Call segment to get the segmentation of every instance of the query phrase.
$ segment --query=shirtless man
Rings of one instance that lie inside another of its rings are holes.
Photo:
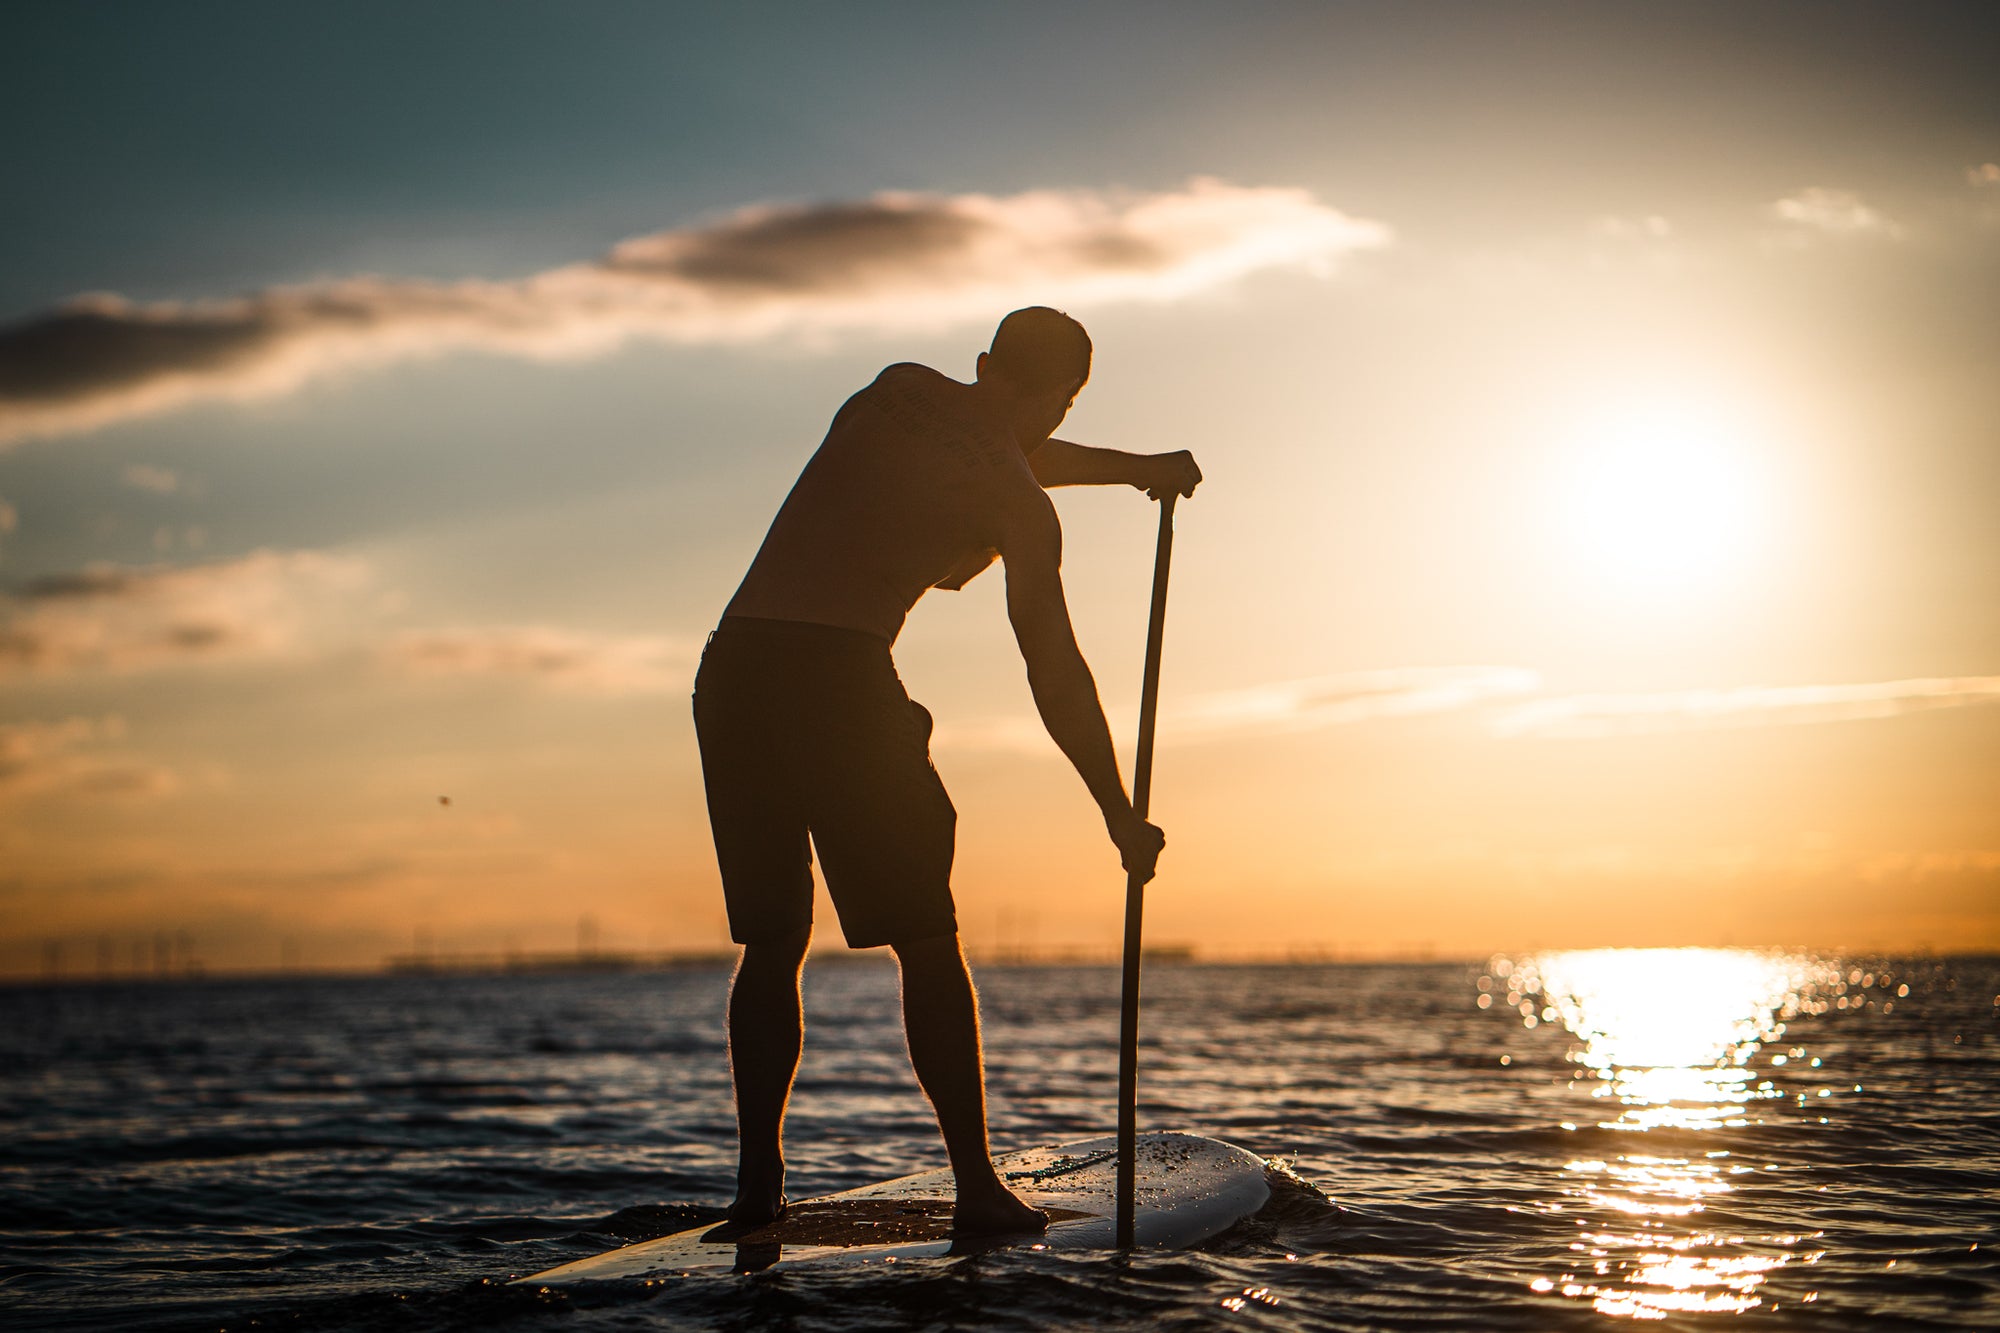
[[[1051,439],[1089,375],[1091,344],[1080,324],[1041,306],[1007,315],[968,386],[917,364],[894,364],[846,402],[786,500],[704,653],[693,699],[706,791],[733,939],[744,947],[729,999],[729,1041],[739,1123],[739,1184],[728,1222],[745,1230],[772,1220],[784,1209],[782,1124],[803,1041],[800,976],[811,933],[813,848],[850,949],[889,945],[901,968],[905,1028],[912,1064],[940,1122],[956,1181],[955,1232],[969,1234],[1041,1230],[1048,1220],[1005,1187],[989,1159],[976,997],[960,947],[949,881],[956,814],[927,756],[931,716],[904,693],[890,651],[912,605],[932,586],[956,589],[997,557],[1004,562],[1008,613],[1046,729],[1083,778],[1126,869],[1150,878],[1165,835],[1135,814],[1121,778],[1092,676],[1076,644],[1060,576],[1061,529],[1043,486],[1120,482],[1159,494],[1191,494],[1201,475],[1188,452],[1139,456]]]

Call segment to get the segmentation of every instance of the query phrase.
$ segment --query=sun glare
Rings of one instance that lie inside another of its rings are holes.
[[[1710,588],[1745,571],[1767,517],[1746,431],[1725,413],[1692,403],[1629,404],[1595,414],[1576,431],[1570,454],[1569,474],[1559,502],[1572,562],[1622,592],[1668,594]]]
[[[1531,1289],[1590,1301],[1601,1314],[1647,1321],[1701,1313],[1740,1314],[1761,1306],[1767,1279],[1788,1264],[1816,1262],[1809,1235],[1740,1233],[1709,1211],[1731,1209],[1731,1195],[1769,1165],[1737,1160],[1727,1148],[1703,1146],[1701,1137],[1762,1120],[1761,1108],[1826,1096],[1818,1059],[1799,1046],[1757,1064],[1759,1052],[1786,1037],[1788,1022],[1849,1003],[1840,970],[1823,961],[1795,954],[1688,948],[1585,950],[1494,960],[1478,1001],[1483,1009],[1499,994],[1529,1028],[1559,1022],[1575,1039],[1567,1054],[1592,1098],[1607,1104],[1595,1128],[1631,1138],[1631,1151],[1605,1153],[1606,1139],[1580,1140],[1600,1149],[1567,1162],[1555,1210],[1574,1216],[1579,1228],[1560,1276],[1535,1278]],[[1810,1058],[1800,1085],[1781,1089],[1774,1072]],[[1853,981],[1874,984],[1877,975],[1855,971]]]

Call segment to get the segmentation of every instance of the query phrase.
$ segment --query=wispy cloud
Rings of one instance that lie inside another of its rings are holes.
[[[92,797],[123,797],[160,795],[174,790],[178,784],[171,770],[118,753],[103,753],[97,748],[120,741],[126,732],[122,719],[114,715],[100,718],[72,717],[58,721],[0,724],[0,803],[33,795],[59,794]]]
[[[1647,242],[1661,242],[1671,239],[1675,230],[1667,218],[1657,213],[1637,216],[1603,215],[1593,219],[1589,228],[1594,236],[1613,240]]]
[[[1798,228],[1836,237],[1898,239],[1906,232],[1902,226],[1865,202],[1859,195],[1849,191],[1809,186],[1771,204],[1771,213],[1780,220]]]
[[[1376,719],[1450,712],[1499,698],[1531,692],[1539,686],[1539,675],[1528,669],[1500,666],[1445,666],[1389,669],[1329,675],[1198,696],[1173,712],[1177,729],[1191,736],[1257,730],[1303,730]]]
[[[1738,688],[1651,693],[1591,694],[1532,700],[1507,709],[1492,720],[1494,733],[1504,736],[1587,738],[1688,730],[1808,724],[1894,717],[1920,711],[2000,703],[2000,676],[1931,678],[1837,685]]]
[[[1204,694],[1164,706],[1159,726],[1161,744],[1214,740],[1246,735],[1295,732],[1380,719],[1446,713],[1533,691],[1541,678],[1529,669],[1500,666],[1444,666],[1385,669],[1327,675]],[[1037,722],[1028,718],[999,718],[966,724],[939,723],[934,742],[942,748],[1053,753],[1053,746]],[[1128,735],[1137,722],[1133,709],[1114,710],[1113,724]]]
[[[350,594],[366,578],[366,568],[357,560],[318,552],[261,550],[235,559],[194,565],[90,566],[81,571],[34,580],[0,599],[0,674],[139,670],[188,663],[279,656],[301,647],[319,609]]]
[[[324,552],[260,550],[238,558],[199,564],[99,565],[31,581],[0,597],[0,676],[92,672],[125,673],[162,668],[280,660],[323,660],[380,643],[382,599],[368,594],[373,575],[365,561]],[[391,669],[410,676],[513,678],[564,691],[612,695],[661,693],[689,689],[698,644],[684,637],[591,633],[540,624],[413,629],[374,649]]]
[[[146,464],[131,464],[122,470],[121,479],[127,486],[160,494],[173,494],[181,488],[182,481],[177,473],[167,468]]]
[[[528,681],[559,689],[607,695],[651,694],[690,689],[695,655],[692,643],[664,636],[592,634],[543,626],[491,626],[417,631],[401,636],[387,652],[390,665],[412,675],[507,678]]]
[[[1201,178],[1157,194],[1049,189],[1007,196],[883,193],[860,201],[748,208],[713,222],[629,239],[600,258],[509,281],[434,282],[363,276],[273,288],[233,299],[139,304],[114,295],[92,295],[0,331],[0,443],[82,431],[204,400],[243,400],[282,394],[331,374],[470,348],[547,360],[599,356],[636,337],[683,343],[733,342],[844,330],[937,327],[970,319],[988,321],[1015,305],[1038,302],[1082,308],[1109,302],[1172,301],[1268,268],[1301,265],[1323,269],[1356,251],[1388,243],[1388,228],[1329,208],[1302,189],[1241,187]]]
[[[2000,163],[1989,162],[1966,168],[1966,176],[1968,183],[1976,187],[1993,187],[2000,186]]]
[[[1918,679],[1838,685],[1734,688],[1648,693],[1604,693],[1521,699],[1540,689],[1540,675],[1523,667],[1461,666],[1393,669],[1332,675],[1211,693],[1163,705],[1159,726],[1162,745],[1311,730],[1354,723],[1476,710],[1492,734],[1502,737],[1595,738],[1691,730],[1809,724],[1895,717],[1928,710],[2000,703],[2000,676]],[[1035,719],[1004,717],[966,723],[939,722],[933,742],[940,748],[1054,754],[1053,746]],[[1136,719],[1130,708],[1112,710],[1114,727],[1128,735]]]

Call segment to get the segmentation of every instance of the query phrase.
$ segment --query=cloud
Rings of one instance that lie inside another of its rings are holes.
[[[181,488],[181,478],[170,469],[146,464],[132,464],[122,470],[121,479],[126,485],[158,494],[172,494]]]
[[[397,640],[386,653],[391,666],[413,675],[511,678],[544,684],[554,688],[606,695],[652,694],[691,689],[695,653],[692,643],[664,636],[591,634],[542,626],[493,626],[410,632]]]
[[[1638,216],[1603,215],[1592,220],[1590,231],[1596,236],[1612,240],[1647,242],[1661,242],[1670,239],[1674,233],[1673,226],[1666,217],[1656,214]]]
[[[1990,162],[1966,168],[1966,176],[1968,183],[1976,187],[1989,187],[2000,186],[2000,164]]]
[[[299,649],[324,603],[345,597],[367,577],[359,561],[318,552],[260,550],[237,559],[195,565],[122,566],[105,564],[35,580],[0,598],[0,675],[84,671],[134,671],[187,663],[277,657]]]
[[[0,804],[32,795],[62,794],[89,797],[123,797],[161,795],[173,791],[179,784],[171,770],[116,754],[80,754],[76,751],[122,740],[125,728],[121,717],[107,716],[102,718],[72,717],[60,721],[0,724]]]
[[[2000,676],[1916,679],[1828,686],[1758,687],[1654,693],[1576,695],[1530,701],[1502,712],[1491,724],[1497,735],[1566,738],[1590,738],[1675,731],[1821,723],[1893,717],[1935,709],[2000,703]]]
[[[599,356],[636,337],[678,343],[742,342],[779,336],[943,326],[966,320],[990,321],[1013,306],[1037,302],[1081,308],[1113,302],[1177,300],[1267,268],[1304,266],[1323,270],[1353,252],[1388,243],[1388,227],[1342,214],[1301,189],[1240,187],[1198,178],[1179,190],[1153,193],[1042,189],[1014,195],[881,193],[860,201],[748,208],[712,222],[625,240],[603,257],[510,281],[437,282],[364,276],[272,288],[231,299],[143,304],[98,293],[0,330],[0,444],[83,431],[201,401],[238,401],[279,395],[337,373],[469,349],[547,360]]]
[[[1331,675],[1198,696],[1174,712],[1177,729],[1187,734],[1234,733],[1249,730],[1304,730],[1389,717],[1402,717],[1453,711],[1501,697],[1531,692],[1539,686],[1539,675],[1527,669],[1498,666],[1452,666],[1390,669]]]
[[[1166,744],[1229,738],[1243,735],[1296,732],[1379,719],[1445,713],[1532,691],[1540,685],[1537,673],[1522,668],[1498,666],[1447,666],[1386,669],[1334,674],[1199,695],[1167,705],[1159,723],[1160,740]],[[944,748],[1048,753],[1054,749],[1038,722],[1025,718],[1000,718],[978,723],[938,726],[934,742]],[[1136,727],[1136,713],[1128,709],[1113,722],[1124,734]]]
[[[133,566],[99,565],[31,581],[0,597],[0,676],[89,672],[123,673],[180,666],[300,658],[349,649],[371,632],[380,599],[359,597],[372,574],[365,562],[324,552],[260,550],[238,558],[202,564]],[[516,678],[566,690],[603,694],[650,694],[689,689],[698,648],[695,641],[665,636],[596,634],[533,624],[415,630],[397,637],[380,655],[397,672],[415,676]]]
[[[1809,186],[1775,202],[1770,209],[1777,218],[1794,226],[1838,237],[1871,237],[1898,239],[1904,235],[1904,228],[1863,201],[1860,196],[1848,191]]]

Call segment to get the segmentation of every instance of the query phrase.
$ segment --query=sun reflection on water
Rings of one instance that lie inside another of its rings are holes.
[[[1698,1148],[1701,1138],[1752,1123],[1759,1103],[1791,1095],[1752,1068],[1753,1058],[1800,1016],[1848,1006],[1848,979],[1835,966],[1802,955],[1694,948],[1575,951],[1496,959],[1479,983],[1481,1009],[1505,1002],[1528,1028],[1558,1022],[1577,1039],[1566,1057],[1592,1079],[1592,1098],[1611,1103],[1596,1121],[1600,1130],[1654,1136],[1653,1149],[1567,1162],[1561,1200],[1550,1211],[1581,1214],[1561,1278],[1537,1277],[1531,1289],[1591,1301],[1597,1312],[1616,1317],[1660,1320],[1675,1314],[1740,1313],[1760,1306],[1767,1275],[1792,1261],[1815,1262],[1820,1255],[1800,1250],[1812,1237],[1734,1234],[1702,1225],[1709,1208],[1724,1208],[1738,1178],[1760,1168],[1737,1161],[1727,1148]],[[1781,1068],[1789,1059],[1820,1066],[1802,1047],[1792,1047],[1766,1061]]]

